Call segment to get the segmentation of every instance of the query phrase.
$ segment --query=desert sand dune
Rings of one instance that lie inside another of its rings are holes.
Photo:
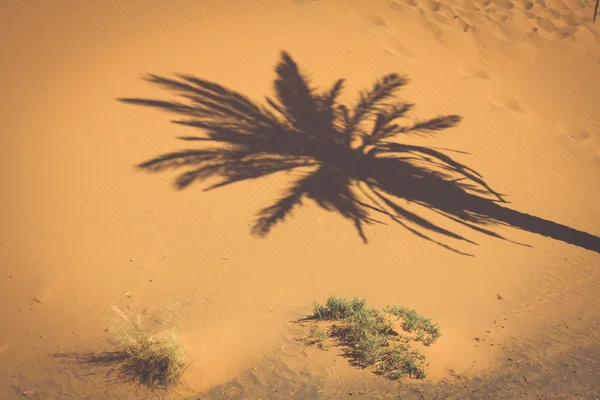
[[[536,398],[598,398],[598,339],[600,200],[600,24],[592,22],[595,2],[590,0],[504,1],[349,0],[231,1],[54,1],[42,2],[4,1],[0,7],[0,44],[3,51],[1,105],[3,109],[0,186],[0,398],[71,399],[105,399],[148,398],[130,386],[106,383],[106,370],[97,374],[51,355],[113,350],[110,327],[111,303],[131,314],[141,313],[149,329],[159,328],[169,308],[177,308],[182,338],[194,362],[183,378],[188,387],[172,398],[220,398],[242,394],[250,398],[363,398],[401,394],[408,398]],[[122,98],[181,100],[176,94],[140,79],[150,73],[160,77],[193,76],[224,86],[267,108],[265,97],[275,98],[273,81],[282,50],[292,56],[317,90],[329,89],[339,77],[346,80],[338,102],[353,108],[361,91],[368,90],[376,79],[394,72],[410,80],[396,92],[399,102],[416,104],[401,122],[408,127],[441,115],[461,117],[449,128],[401,136],[395,141],[404,147],[452,157],[453,177],[465,173],[464,165],[480,174],[468,176],[485,194],[434,174],[420,164],[349,159],[347,153],[318,156],[369,180],[397,206],[386,214],[369,208],[369,216],[384,223],[366,224],[360,213],[342,208],[341,184],[319,191],[310,185],[301,204],[263,237],[251,234],[260,211],[286,196],[286,190],[309,171],[301,169],[258,177],[255,169],[237,170],[257,177],[204,192],[217,179],[175,191],[171,184],[184,169],[146,174],[135,165],[182,148],[203,149],[205,144],[176,138],[207,135],[207,131],[169,122],[180,117],[117,101]],[[303,326],[294,322],[311,311],[311,303],[331,296],[364,297],[377,306],[403,304],[437,320],[443,331],[438,343],[426,350],[429,376],[424,382],[390,381],[351,366],[345,358],[302,344]],[[493,202],[492,187],[507,203]]]

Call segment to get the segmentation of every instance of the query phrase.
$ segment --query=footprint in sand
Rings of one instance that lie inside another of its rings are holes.
[[[578,27],[586,22],[586,20],[585,16],[580,15],[573,13],[565,13],[567,14],[563,14],[560,20],[567,26],[570,27]]]
[[[523,1],[521,0],[516,3],[518,8],[520,8],[526,11],[530,11],[534,6],[534,2],[533,4],[532,2],[527,0]]]
[[[519,101],[510,95],[505,93],[497,92],[490,92],[489,97],[490,104],[498,108],[507,109],[514,112],[522,112],[524,111]]]
[[[586,8],[586,4],[583,1],[579,0],[565,0],[565,7],[572,10],[573,9],[581,9]]]
[[[476,0],[473,2],[481,7],[479,8],[483,8],[489,6],[492,2],[492,0]]]
[[[561,123],[557,125],[560,132],[567,137],[571,139],[578,140],[582,140],[589,139],[591,135],[588,129],[581,125],[577,123]]]
[[[498,36],[511,43],[522,43],[528,33],[531,32],[533,26],[532,21],[525,16],[519,13],[513,13],[511,17],[500,26],[498,28]]]
[[[568,26],[566,27],[557,28],[557,30],[556,31],[560,39],[563,39],[574,34],[578,31],[577,27]]]
[[[395,2],[394,3],[406,6],[414,7],[418,5],[418,2],[415,0],[395,0]]]
[[[562,14],[560,11],[552,8],[546,7],[542,7],[540,10],[542,15],[543,14],[544,14],[548,16],[549,18],[556,19],[560,18]]]
[[[493,21],[495,23],[501,23],[509,19],[509,16],[495,9],[489,9],[485,11],[485,12],[489,19]]]
[[[505,10],[511,9],[515,6],[514,5],[511,1],[507,0],[493,0],[492,3],[494,6],[500,9]]]
[[[384,35],[381,39],[381,43],[384,49],[390,53],[397,56],[402,57],[411,58],[415,58],[415,54],[399,40],[389,35]]]
[[[553,21],[548,18],[540,17],[536,19],[537,26],[542,29],[538,29],[536,30],[539,34],[547,39],[563,39],[577,32],[578,29],[577,26],[571,26],[576,21],[562,20],[555,20]],[[567,25],[565,26],[560,26],[556,24]]]
[[[545,32],[550,33],[554,32],[556,28],[552,21],[550,19],[541,17],[543,18],[537,18],[537,25],[545,31]]]
[[[457,31],[462,32],[467,32],[471,27],[462,17],[458,15],[454,15],[451,13],[448,14],[449,16],[444,15],[440,13],[435,12],[431,13],[435,21],[441,24],[449,27]]]
[[[569,8],[565,3],[559,0],[549,0],[548,2],[547,0],[547,4],[550,8],[550,6],[556,9],[564,10],[568,10]]]

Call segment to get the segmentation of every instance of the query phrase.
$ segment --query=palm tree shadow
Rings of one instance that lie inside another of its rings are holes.
[[[204,135],[179,137],[185,142],[201,142],[205,146],[162,154],[137,166],[144,171],[157,172],[172,169],[184,170],[175,180],[176,189],[181,190],[196,182],[219,178],[218,182],[208,186],[207,190],[284,171],[297,171],[300,177],[271,205],[259,211],[252,233],[263,237],[308,197],[324,209],[336,212],[352,222],[358,234],[367,243],[364,226],[383,222],[372,215],[400,225],[419,237],[463,255],[471,255],[443,242],[444,238],[472,244],[476,243],[410,210],[404,203],[421,206],[482,234],[501,239],[508,240],[490,229],[490,225],[502,224],[570,243],[600,253],[600,237],[508,208],[502,195],[494,191],[477,172],[460,163],[447,154],[449,150],[400,143],[396,140],[407,135],[434,135],[440,131],[457,126],[462,118],[456,115],[439,116],[428,120],[406,125],[398,124],[414,105],[394,100],[397,90],[409,81],[396,73],[379,78],[370,89],[361,93],[356,106],[349,108],[337,102],[344,83],[343,79],[336,81],[331,88],[321,91],[313,87],[289,55],[283,51],[274,82],[276,99],[266,98],[267,106],[259,105],[240,93],[215,83],[187,75],[178,75],[173,79],[148,74],[146,80],[178,95],[180,100],[158,100],[122,97],[123,102],[151,107],[181,116],[174,123],[201,129]]]

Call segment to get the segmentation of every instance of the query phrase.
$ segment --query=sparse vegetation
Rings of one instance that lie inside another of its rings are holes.
[[[62,357],[74,358],[89,366],[111,368],[107,376],[116,371],[118,375],[117,381],[134,383],[147,388],[156,393],[169,391],[179,385],[182,376],[189,365],[185,350],[179,340],[178,330],[172,322],[163,330],[155,334],[149,333],[143,325],[141,315],[137,315],[134,322],[116,306],[112,306],[116,315],[107,331],[111,333],[118,346],[118,350],[90,354],[83,356],[72,356],[58,355]]]
[[[384,308],[385,312],[395,316],[403,320],[402,328],[408,332],[416,332],[417,335],[416,340],[421,342],[426,346],[433,344],[441,335],[439,324],[431,322],[431,320],[420,315],[414,310],[394,305],[395,306],[388,306]]]
[[[305,343],[309,345],[315,345],[323,350],[327,350],[331,347],[326,343],[328,337],[327,332],[324,331],[315,326],[310,328],[308,335],[305,340]]]
[[[356,298],[349,300],[331,296],[324,305],[315,303],[311,319],[330,323],[327,332],[315,326],[311,327],[307,340],[307,344],[315,344],[322,348],[329,348],[331,339],[344,348],[344,354],[350,358],[354,364],[363,368],[374,367],[374,372],[392,379],[396,379],[407,376],[418,379],[426,378],[425,365],[425,356],[417,349],[413,349],[411,343],[419,342],[426,346],[433,344],[441,335],[439,325],[420,315],[414,310],[398,306],[387,306],[382,310],[367,306],[366,300]],[[394,325],[399,325],[401,329],[396,329]]]
[[[314,304],[314,315],[320,319],[346,319],[364,310],[366,303],[366,299],[354,299],[349,301],[332,296],[327,301],[325,305],[321,305],[317,303]]]
[[[137,383],[153,390],[169,390],[178,385],[183,374],[189,365],[185,351],[179,340],[178,330],[174,327],[169,327],[162,331],[152,335],[143,327],[142,320],[139,314],[134,322],[117,307],[113,305],[113,309],[117,315],[110,330],[114,338],[118,342],[119,350],[115,352],[95,354],[91,356],[90,361],[101,364],[116,364],[120,377],[127,381]]]
[[[116,384],[131,383],[137,384],[141,388],[149,389],[153,394],[161,398],[167,395],[169,391],[181,385],[182,376],[190,364],[184,346],[180,343],[175,314],[176,305],[170,303],[161,318],[159,333],[151,334],[144,325],[140,314],[132,321],[119,307],[111,306],[116,314],[105,331],[112,334],[113,342],[119,347],[114,351],[110,351],[86,353],[56,353],[52,356],[56,358],[75,360],[79,365],[92,369],[91,375],[103,371],[109,381]]]
[[[418,379],[423,379],[427,376],[424,370],[424,364],[425,356],[417,350],[411,349],[410,345],[405,343],[393,344],[393,346],[383,354],[377,367],[376,372],[382,375],[386,375],[389,379],[397,379],[402,377],[406,374]]]

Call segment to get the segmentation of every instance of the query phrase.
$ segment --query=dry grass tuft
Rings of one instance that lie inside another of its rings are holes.
[[[114,339],[118,342],[119,350],[115,352],[106,352],[92,355],[88,361],[95,364],[115,364],[120,377],[130,382],[145,386],[153,390],[170,390],[179,384],[182,376],[189,365],[185,350],[179,340],[178,330],[174,327],[170,327],[156,334],[151,334],[144,329],[140,314],[133,323],[117,306],[111,306],[117,315],[111,329]]]
[[[54,357],[74,360],[79,364],[95,369],[108,370],[106,376],[118,384],[127,383],[137,384],[139,387],[148,389],[159,397],[181,385],[181,378],[190,364],[185,349],[181,343],[172,310],[168,310],[164,324],[165,328],[156,334],[149,333],[143,325],[141,315],[137,315],[134,322],[119,307],[111,306],[116,315],[106,332],[111,332],[118,350],[87,354],[69,353],[54,354]]]

